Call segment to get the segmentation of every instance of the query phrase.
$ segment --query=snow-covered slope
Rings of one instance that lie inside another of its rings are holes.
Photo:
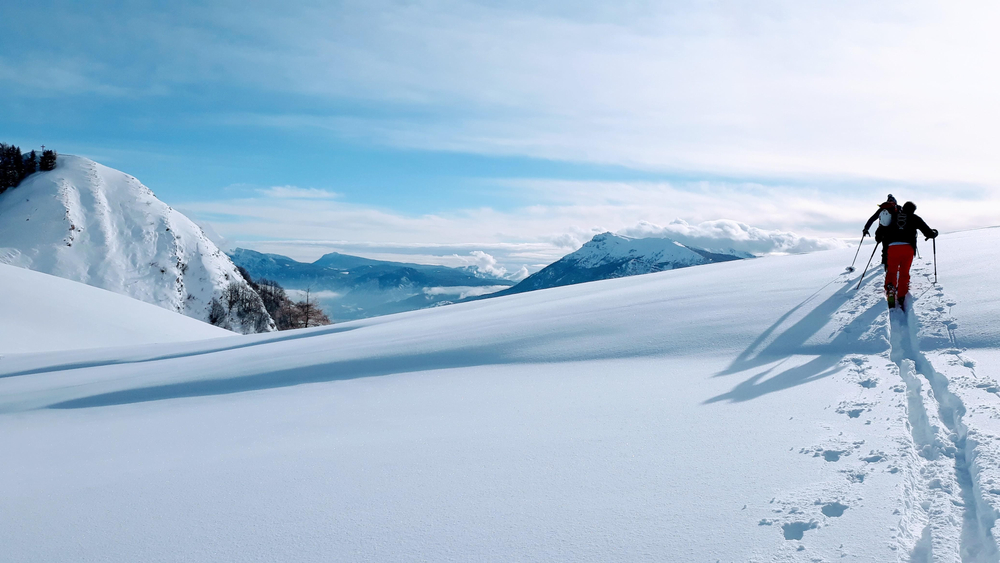
[[[578,250],[566,256],[523,280],[513,288],[489,295],[494,297],[560,286],[635,275],[752,257],[749,253],[733,251],[725,253],[715,253],[687,246],[668,238],[634,238],[606,232],[595,236]]]
[[[69,280],[0,263],[0,355],[76,349],[187,341],[233,336],[232,332],[208,324],[137,300]]]
[[[981,265],[1000,262],[1000,229],[943,235],[938,241],[940,284],[933,284],[929,245],[914,265],[912,314],[889,316],[882,299],[880,273],[870,272],[857,292],[857,274],[845,274],[853,249],[722,263],[564,287],[299,331],[206,342],[1,358],[0,370],[0,546],[11,561],[278,561],[997,561],[995,523],[1000,510],[1000,329],[996,323],[1000,290]]]
[[[194,223],[156,198],[150,190],[133,177],[85,158],[60,154],[55,171],[34,173],[15,188],[0,194],[0,262],[19,266],[96,286],[205,321],[209,320],[210,304],[232,282],[245,284],[229,258],[216,247]],[[269,317],[258,327],[231,314],[221,324],[241,332],[258,332],[257,328],[274,330]],[[259,312],[267,315],[261,303]]]

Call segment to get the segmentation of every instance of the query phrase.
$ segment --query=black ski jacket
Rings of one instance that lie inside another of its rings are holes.
[[[918,230],[928,238],[935,238],[937,235],[937,231],[931,228],[925,223],[923,219],[914,213],[908,214],[901,209],[894,213],[892,223],[885,229],[884,240],[883,242],[886,247],[894,243],[907,243],[911,245],[915,252],[917,247],[917,232]]]
[[[878,221],[880,215],[883,210],[887,210],[891,213],[895,213],[899,211],[899,207],[896,203],[886,202],[879,206],[879,207],[866,223],[864,228],[864,232],[868,232],[871,226]],[[882,242],[887,228],[880,224],[876,230],[875,235],[876,242]]]

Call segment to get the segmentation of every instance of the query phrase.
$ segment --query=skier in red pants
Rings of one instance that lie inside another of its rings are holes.
[[[918,229],[927,238],[936,238],[938,231],[927,226],[923,219],[915,214],[916,206],[913,202],[908,201],[897,212],[893,214],[892,221],[888,227],[883,242],[888,250],[887,258],[885,287],[889,309],[896,307],[897,301],[901,309],[906,310],[909,285],[909,272],[916,249]]]

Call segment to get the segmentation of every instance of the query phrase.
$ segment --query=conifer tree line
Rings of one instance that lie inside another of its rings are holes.
[[[49,171],[55,168],[57,156],[56,152],[51,150],[45,150],[39,159],[34,150],[25,155],[21,151],[20,147],[3,143],[0,143],[0,193],[19,184],[23,179],[37,171]]]
[[[328,325],[332,322],[312,298],[307,290],[305,299],[295,302],[290,299],[282,286],[275,281],[264,278],[254,281],[246,269],[237,265],[237,270],[249,285],[245,285],[237,281],[231,282],[223,292],[221,299],[212,299],[209,322],[218,325],[228,316],[234,315],[242,320],[245,315],[253,315],[252,311],[259,310],[257,306],[258,300],[273,320],[278,330],[284,330]]]

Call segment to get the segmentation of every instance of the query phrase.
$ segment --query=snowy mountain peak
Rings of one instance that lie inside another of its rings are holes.
[[[211,315],[216,324],[244,333],[273,330],[273,323],[261,304],[258,312],[254,306],[249,316],[229,306],[223,315],[217,308],[212,316],[212,299],[224,303],[223,293],[231,284],[246,285],[230,259],[188,218],[156,198],[152,191],[132,176],[78,156],[60,155],[55,170],[32,174],[17,187],[0,194],[0,262],[36,270],[116,292],[204,321],[209,321]]]
[[[491,295],[496,296],[587,282],[649,273],[709,263],[751,258],[750,254],[736,251],[721,253],[686,246],[669,238],[636,238],[605,232],[595,236],[578,250],[565,256],[556,262],[528,277],[512,288]]]
[[[705,257],[673,240],[664,238],[634,238],[606,232],[596,236],[577,251],[566,256],[563,260],[575,260],[578,266],[592,268],[623,260],[638,261],[650,264],[669,262],[675,266],[700,264],[707,261]]]

